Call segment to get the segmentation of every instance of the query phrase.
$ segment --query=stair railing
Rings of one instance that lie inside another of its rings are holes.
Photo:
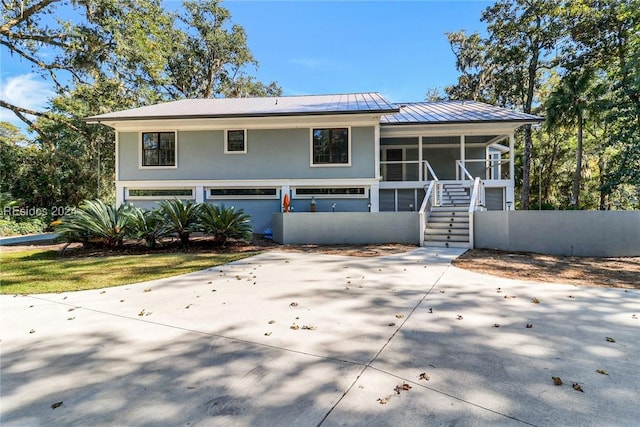
[[[483,181],[477,176],[474,181],[473,188],[471,194],[470,203],[468,211],[469,219],[469,248],[472,249],[474,248],[474,212],[485,209],[485,190]]]
[[[461,176],[460,172],[462,172],[462,175],[468,179],[468,180],[473,182],[474,178],[466,168],[464,164],[461,160],[456,160],[456,180],[460,180]]]
[[[428,220],[428,215],[431,210],[433,206],[433,200],[436,200],[432,195],[437,191],[438,183],[437,177],[432,181],[425,187],[425,196],[418,212],[419,216],[420,230],[420,246],[423,246],[425,237],[424,236]]]

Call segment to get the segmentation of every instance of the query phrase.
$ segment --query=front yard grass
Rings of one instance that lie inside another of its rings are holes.
[[[257,254],[259,252],[225,253],[170,253],[148,254],[110,254],[97,256],[75,257],[64,257],[59,251],[45,250],[28,250],[30,251],[2,252],[0,259],[0,294],[28,294],[62,292],[95,289],[134,283],[178,275],[196,271],[231,262]]]

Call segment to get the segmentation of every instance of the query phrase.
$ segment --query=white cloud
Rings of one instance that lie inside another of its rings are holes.
[[[49,100],[54,94],[49,83],[33,73],[27,73],[3,78],[0,82],[0,99],[17,106],[37,111],[45,108]],[[11,111],[0,108],[0,120],[15,123],[22,123]]]

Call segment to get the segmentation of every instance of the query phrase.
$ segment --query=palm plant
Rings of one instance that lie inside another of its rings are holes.
[[[168,234],[162,215],[156,210],[149,211],[138,207],[134,207],[126,212],[128,219],[128,235],[137,239],[144,239],[147,248],[155,248],[158,240]]]
[[[214,241],[220,245],[224,245],[229,238],[250,240],[252,236],[252,229],[250,223],[250,215],[244,213],[243,209],[235,210],[234,207],[229,207],[206,204],[202,204],[199,210],[199,218],[201,230],[214,236]]]
[[[547,129],[551,131],[560,126],[575,127],[577,144],[576,149],[576,163],[572,188],[572,203],[576,209],[579,205],[582,170],[583,146],[583,136],[586,119],[597,120],[595,114],[599,108],[599,100],[603,91],[602,85],[596,83],[596,74],[588,69],[581,72],[568,73],[553,90],[546,102],[546,121]]]
[[[173,233],[177,234],[183,247],[189,245],[189,238],[191,233],[198,230],[198,204],[189,201],[184,202],[178,198],[173,200],[166,200],[159,203],[159,211],[163,217],[164,225],[168,233]]]
[[[85,245],[96,240],[100,241],[110,247],[121,246],[127,231],[127,216],[125,213],[129,207],[124,205],[117,209],[113,206],[107,205],[103,202],[99,200],[85,200],[74,212],[62,218],[55,226],[55,231],[65,240],[69,242],[81,242]]]

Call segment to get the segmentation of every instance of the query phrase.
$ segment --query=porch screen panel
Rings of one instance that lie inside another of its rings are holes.
[[[395,190],[388,190],[384,189],[379,191],[379,210],[386,212],[391,211],[395,211]]]
[[[485,203],[487,210],[492,211],[503,210],[504,202],[504,192],[502,188],[485,188]]]
[[[416,206],[416,191],[413,189],[398,189],[398,211],[416,211],[420,208]]]

